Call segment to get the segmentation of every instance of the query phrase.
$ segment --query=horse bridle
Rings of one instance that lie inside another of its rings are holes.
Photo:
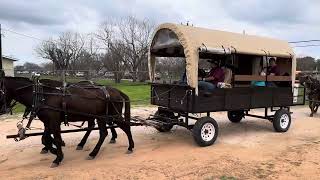
[[[10,113],[12,114],[12,110],[17,103],[17,101],[15,100],[11,100],[8,104],[7,99],[6,89],[4,83],[4,78],[1,78],[0,81],[0,94],[1,96],[0,103],[4,105],[2,107],[1,105],[0,111],[0,115]],[[25,86],[18,88],[15,90],[14,90],[15,92],[29,87],[33,85],[28,85],[26,86]]]
[[[9,112],[11,112],[7,110],[6,94],[6,92],[4,84],[4,80],[5,79],[1,78],[0,83],[0,90],[1,98],[0,103],[4,105],[1,106],[0,113],[1,115]],[[10,103],[11,105],[11,102]]]

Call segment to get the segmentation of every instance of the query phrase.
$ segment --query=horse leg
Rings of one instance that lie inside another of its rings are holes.
[[[53,142],[53,138],[52,138],[48,129],[49,128],[45,128],[44,133],[41,139],[42,141],[42,143],[44,146],[41,151],[40,154],[45,154],[49,152],[49,149],[50,151],[53,147],[52,146]],[[53,152],[55,152],[54,150]]]
[[[44,134],[42,137],[42,144],[46,147],[43,147],[40,153],[41,154],[45,154],[49,152],[49,151],[54,154],[56,154],[56,149],[51,145],[55,145],[56,147],[56,145],[53,138],[52,138],[50,134]],[[62,146],[65,146],[65,142],[63,140],[62,142]]]
[[[115,129],[116,128],[111,127],[110,129],[112,134],[112,137],[109,143],[112,144],[116,143],[117,133]],[[115,124],[111,121],[110,120],[107,124],[110,126],[113,126]]]
[[[45,154],[49,152],[49,150],[52,154],[56,154],[57,152],[56,148],[55,148],[51,145],[55,145],[56,146],[54,139],[52,138],[49,130],[46,126],[44,132],[44,133],[41,139],[42,140],[42,144],[46,147],[43,147],[40,153],[41,154]],[[62,142],[62,146],[65,146],[65,144],[63,140]]]
[[[63,141],[61,136],[61,132],[60,123],[55,129],[53,134],[54,136],[54,143],[56,146],[56,156],[57,156],[55,160],[53,162],[51,166],[51,168],[57,167],[60,164],[64,157],[64,155],[62,151],[62,147]]]
[[[90,160],[94,159],[99,151],[107,135],[106,121],[103,118],[102,120],[98,119],[97,120],[99,131],[99,136],[100,134],[98,142],[92,152],[90,153],[88,158],[86,159]]]
[[[317,104],[315,103],[313,103],[312,112],[314,115],[316,113],[317,109]]]
[[[314,112],[317,113],[319,106],[319,104],[316,104],[316,106]]]
[[[133,152],[134,144],[134,142],[132,136],[130,123],[127,122],[121,119],[117,121],[117,125],[125,132],[128,138],[129,145],[128,149],[127,154],[129,154]]]
[[[313,113],[314,106],[313,108],[314,104],[313,102],[309,102],[309,107],[311,111],[310,117],[314,117],[313,116],[314,111]]]
[[[76,150],[82,150],[89,136],[92,131],[92,129],[93,129],[95,125],[94,120],[89,120],[88,123],[88,129],[84,136],[80,142],[77,146]]]

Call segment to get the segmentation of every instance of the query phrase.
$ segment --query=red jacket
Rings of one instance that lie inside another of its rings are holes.
[[[208,77],[214,77],[214,80],[213,81],[209,81],[212,83],[216,85],[219,83],[217,82],[223,82],[224,80],[224,71],[219,67],[215,68],[212,68],[209,73]]]

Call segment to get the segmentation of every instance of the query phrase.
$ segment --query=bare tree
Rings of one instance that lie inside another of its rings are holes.
[[[147,60],[148,48],[150,44],[150,39],[153,28],[153,25],[147,20],[139,20],[131,16],[121,20],[118,24],[119,33],[120,35],[120,39],[126,47],[125,49],[125,53],[128,58],[124,59],[126,65],[132,73],[134,83],[137,80],[139,71],[142,72],[147,70]]]
[[[84,72],[86,77],[89,78],[90,76],[94,76],[98,74],[98,72],[102,69],[103,65],[102,60],[104,56],[104,53],[100,52],[99,49],[100,49],[96,42],[97,41],[95,37],[91,34],[90,34],[85,37],[85,45],[83,49],[81,51],[78,56],[78,60],[74,63],[72,67],[74,71],[80,71]]]
[[[184,72],[185,68],[185,58],[175,57],[161,57],[163,58],[158,58],[156,67],[156,71],[161,77],[161,79],[173,81],[175,80],[179,80],[182,76]]]
[[[125,54],[125,47],[123,44],[114,42],[116,43],[110,44],[110,49],[105,55],[105,57],[103,61],[104,66],[106,70],[113,73],[114,75],[114,79],[116,83],[120,83],[120,82],[123,77],[125,73],[125,66],[124,62]]]
[[[70,69],[72,69],[75,64],[79,59],[83,50],[84,46],[85,43],[83,38],[79,33],[67,32],[66,33],[62,33],[56,40],[51,39],[46,41],[43,41],[35,50],[37,54],[41,57],[52,61],[54,65],[56,70],[61,73],[63,71]]]
[[[106,52],[102,62],[105,70],[113,73],[115,82],[119,84],[124,75],[126,68],[124,63],[126,60],[126,46],[123,44],[124,43],[115,37],[118,37],[116,28],[117,29],[115,21],[111,19],[102,24],[96,36],[100,41],[103,45]]]
[[[105,52],[102,52],[100,47],[97,41],[96,36],[93,35],[95,34],[90,34],[90,36],[88,37],[86,51],[88,55],[89,67],[90,70],[94,70],[97,74],[103,67],[103,59]]]
[[[117,63],[117,67],[121,67],[122,71],[124,68],[121,66],[125,65],[128,71],[132,72],[132,78],[134,82],[138,79],[141,80],[147,80],[147,57],[148,49],[150,42],[150,37],[152,32],[153,26],[148,20],[142,20],[142,21],[130,16],[126,18],[122,19],[115,19],[109,20],[102,24],[97,36],[103,43],[110,57],[112,57],[121,62],[112,62]]]
[[[53,67],[54,69],[53,65],[54,66],[52,62],[47,62],[49,63],[42,63],[41,66],[42,67],[44,71],[49,72],[54,70]]]

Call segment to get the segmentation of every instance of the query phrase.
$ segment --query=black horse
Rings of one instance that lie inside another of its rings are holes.
[[[77,146],[76,150],[82,150],[85,144],[95,125],[94,121],[88,121],[88,129],[84,136],[81,140],[79,144]],[[41,79],[38,81],[42,84],[40,85],[58,88],[62,88],[63,87],[63,83],[60,81],[53,80],[49,79]],[[74,85],[76,85],[80,87],[85,88],[97,86],[101,86],[101,85],[91,81],[79,81],[81,82],[73,83],[68,83],[67,86]],[[107,124],[112,128],[110,128],[112,135],[111,139],[109,143],[111,144],[116,143],[117,133],[115,129],[116,128],[111,127],[114,125],[113,121],[108,121]],[[53,138],[50,136],[46,136],[48,137],[43,136],[42,138],[42,142],[43,144],[47,144],[51,142],[54,143]],[[29,114],[31,113],[32,107],[26,107],[26,109],[23,116],[25,117]],[[45,154],[48,153],[49,149],[45,146],[41,151],[41,154]],[[64,141],[63,144],[61,145],[64,145]],[[125,98],[127,97],[122,97]]]
[[[49,151],[57,156],[50,167],[55,167],[60,164],[64,157],[61,147],[63,143],[61,136],[61,123],[66,121],[71,122],[81,122],[86,121],[92,125],[96,118],[100,136],[98,142],[93,150],[89,155],[88,159],[94,159],[99,151],[102,144],[107,134],[107,122],[112,121],[118,125],[126,134],[129,142],[128,153],[132,153],[134,146],[130,126],[130,104],[129,97],[117,89],[110,87],[104,87],[108,94],[106,98],[106,93],[100,88],[86,88],[76,85],[70,85],[64,89],[47,86],[42,86],[42,101],[40,104],[36,113],[37,117],[44,123],[45,130],[43,135],[45,140],[51,139],[51,133],[53,136],[53,142],[44,141],[44,145]],[[31,107],[33,103],[33,92],[34,82],[27,78],[11,77],[1,77],[2,85],[1,90],[2,90],[4,98],[1,105],[9,107],[13,99],[27,107]],[[122,118],[122,108],[125,107],[124,116]],[[56,148],[52,148],[52,144],[56,144]],[[85,140],[84,143],[79,143],[84,145]]]
[[[299,79],[300,84],[306,87],[306,93],[308,97],[309,103],[309,107],[311,111],[310,117],[313,117],[313,114],[317,113],[320,103],[320,82],[316,79],[310,76],[311,75],[306,75],[304,76],[300,76]]]

